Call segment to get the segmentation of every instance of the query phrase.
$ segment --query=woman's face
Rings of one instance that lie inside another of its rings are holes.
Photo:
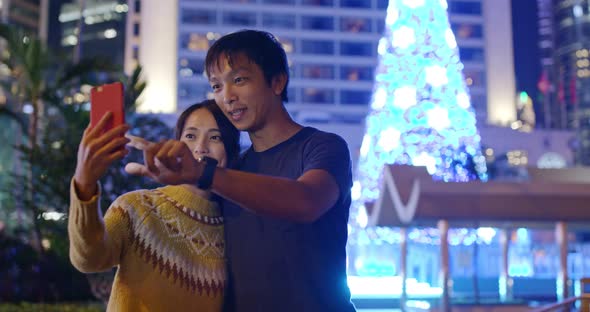
[[[193,153],[193,157],[207,156],[216,159],[219,167],[225,167],[227,163],[226,153],[220,131],[216,122],[211,112],[205,108],[199,108],[191,113],[186,120],[180,137],[180,141],[185,142]]]

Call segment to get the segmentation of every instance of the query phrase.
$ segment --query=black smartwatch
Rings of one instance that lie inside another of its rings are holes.
[[[205,156],[198,157],[198,161],[204,163],[204,168],[202,173],[200,177],[197,182],[197,187],[201,189],[206,190],[210,188],[212,183],[214,173],[216,168],[218,164],[217,160],[213,158]]]

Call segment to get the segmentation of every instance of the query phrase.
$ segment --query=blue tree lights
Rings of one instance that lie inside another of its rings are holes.
[[[456,40],[449,23],[446,0],[390,0],[386,19],[385,35],[378,43],[379,63],[375,72],[375,83],[370,112],[366,119],[366,131],[361,147],[356,178],[353,188],[353,203],[352,216],[362,225],[364,203],[375,201],[378,197],[379,185],[384,164],[406,164],[426,167],[434,179],[451,182],[462,182],[476,179],[487,180],[485,161],[480,149],[480,137],[477,131],[475,115],[470,103],[470,97],[465,83]]]

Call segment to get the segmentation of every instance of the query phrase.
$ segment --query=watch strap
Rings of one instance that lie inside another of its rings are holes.
[[[197,182],[197,187],[201,189],[206,190],[210,188],[212,184],[213,176],[215,172],[215,168],[217,167],[217,160],[209,157],[204,156],[199,161],[204,163],[204,167],[202,173]]]

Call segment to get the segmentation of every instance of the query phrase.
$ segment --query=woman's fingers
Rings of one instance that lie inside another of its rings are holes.
[[[154,144],[157,144],[137,136],[132,135],[128,133],[127,132],[124,136],[130,140],[128,144],[127,145],[142,151],[148,148]]]
[[[96,153],[96,157],[108,156],[114,153],[121,151],[125,151],[125,154],[127,154],[127,150],[124,148],[128,142],[130,140],[124,137],[120,137],[110,141],[105,145]]]
[[[130,140],[126,138],[125,139],[124,135],[129,129],[128,125],[124,124],[124,125],[117,126],[117,127],[108,131],[102,135],[99,136],[92,140],[92,144],[95,144],[98,150],[110,142],[119,138],[123,138],[127,143]]]
[[[104,132],[106,125],[112,118],[113,113],[109,111],[105,114],[102,117],[94,127],[89,129],[88,138],[92,139],[98,136],[102,133]]]
[[[107,156],[106,157],[109,166],[114,162],[121,159],[127,155],[128,154],[128,150],[124,149],[119,149],[112,153],[111,153]]]

